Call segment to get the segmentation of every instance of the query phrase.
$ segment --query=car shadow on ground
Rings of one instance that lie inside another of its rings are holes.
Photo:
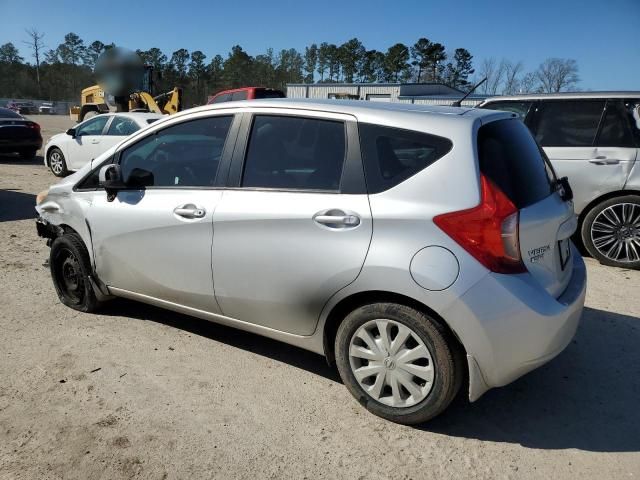
[[[458,399],[445,414],[420,427],[425,430],[453,436],[498,442],[517,443],[527,447],[541,449],[577,449],[602,452],[640,452],[640,318],[586,308],[577,335],[566,351],[546,365],[508,386],[490,391],[473,404]]]
[[[107,315],[123,316],[143,320],[153,321],[239,348],[307,371],[336,382],[341,382],[337,372],[330,367],[324,357],[300,348],[244,331],[141,303],[124,299],[118,299],[107,304],[99,313]]]
[[[42,156],[38,155],[33,158],[29,159],[22,159],[16,154],[0,154],[0,165],[44,165],[44,161]]]
[[[36,201],[36,195],[22,192],[16,189],[0,189],[0,222],[4,222],[36,218],[37,214],[35,209]]]

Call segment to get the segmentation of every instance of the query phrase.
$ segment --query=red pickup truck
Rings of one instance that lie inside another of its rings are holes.
[[[275,89],[263,87],[244,87],[240,88],[222,91],[213,96],[209,97],[207,104],[221,103],[223,102],[241,100],[261,99],[270,98],[285,98],[285,95],[282,91]]]

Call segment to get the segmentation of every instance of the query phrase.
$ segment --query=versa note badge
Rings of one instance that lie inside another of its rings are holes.
[[[546,252],[550,250],[550,246],[549,245],[545,245],[545,246],[535,248],[528,251],[529,258],[531,263],[537,263],[542,260]]]

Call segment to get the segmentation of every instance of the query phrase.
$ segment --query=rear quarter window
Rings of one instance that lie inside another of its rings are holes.
[[[372,124],[360,123],[359,130],[361,149],[364,162],[367,187],[369,193],[378,193],[392,188],[432,164],[451,150],[452,142],[446,138],[421,132],[381,126]]]
[[[478,132],[478,144],[479,166],[481,173],[498,186],[503,193],[508,196],[518,209],[526,207],[544,199],[551,194],[554,180],[552,171],[545,161],[542,150],[538,146],[527,127],[518,119],[506,119],[492,122],[482,126]]]

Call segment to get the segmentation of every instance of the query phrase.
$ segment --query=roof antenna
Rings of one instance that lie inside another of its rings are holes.
[[[466,93],[463,97],[456,101],[452,103],[452,106],[457,107],[461,107],[462,102],[480,86],[487,81],[488,77],[486,77],[483,79]]]

